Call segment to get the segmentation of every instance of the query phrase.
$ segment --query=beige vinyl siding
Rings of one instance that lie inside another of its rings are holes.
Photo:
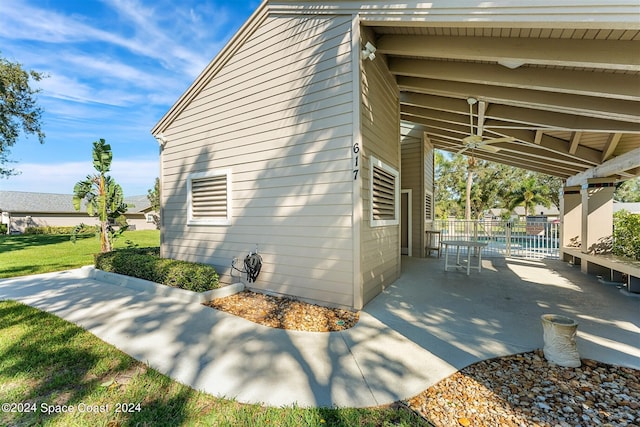
[[[412,254],[416,257],[424,257],[425,237],[425,226],[424,197],[425,191],[424,164],[425,156],[423,152],[423,140],[415,138],[407,138],[402,140],[401,144],[402,172],[401,177],[402,189],[412,189],[412,225],[411,229],[412,235]]]
[[[164,252],[167,256],[212,264],[223,274],[223,282],[235,282],[239,273],[230,274],[231,259],[238,257],[241,264],[245,255],[257,247],[264,263],[257,281],[251,287],[275,293],[291,295],[329,305],[353,307],[353,283],[352,184],[351,163],[353,92],[351,53],[351,16],[297,17],[269,16],[265,20],[163,133],[168,141],[163,153]],[[228,226],[188,225],[187,179],[190,174],[207,172],[218,169],[229,169],[231,178],[232,217]]]
[[[387,286],[398,278],[400,273],[400,227],[399,222],[395,225],[372,227],[371,220],[371,191],[370,172],[372,156],[389,166],[400,172],[400,150],[399,146],[400,128],[398,92],[397,87],[383,60],[380,56],[373,61],[367,60],[362,61],[361,94],[362,163],[362,188],[363,223],[361,230],[361,264],[363,305],[367,303]],[[365,29],[363,29],[363,43],[368,39]]]

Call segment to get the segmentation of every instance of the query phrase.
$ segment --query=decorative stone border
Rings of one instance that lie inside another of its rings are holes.
[[[84,276],[91,279],[143,292],[162,296],[179,300],[183,302],[191,302],[200,304],[205,303],[214,299],[229,296],[243,291],[245,287],[243,283],[235,283],[221,288],[199,293],[187,290],[176,288],[146,280],[109,272],[97,269],[93,266],[85,266],[80,269]]]

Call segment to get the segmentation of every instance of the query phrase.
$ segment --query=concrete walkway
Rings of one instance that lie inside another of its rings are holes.
[[[498,259],[485,260],[482,273],[444,272],[442,260],[403,258],[403,276],[366,307],[357,326],[347,331],[330,333],[309,333],[268,328],[204,306],[133,290],[89,279],[82,269],[0,281],[0,299],[16,300],[54,314],[79,325],[136,358],[181,382],[214,395],[270,405],[332,406],[363,407],[388,403],[413,396],[461,368],[479,360],[541,348],[543,344],[540,315],[546,313],[562,314],[579,320],[578,349],[583,357],[640,369],[640,298],[625,297],[615,287],[603,285],[560,262],[543,263]]]

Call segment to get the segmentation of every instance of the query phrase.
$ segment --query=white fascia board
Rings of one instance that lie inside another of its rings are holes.
[[[422,22],[443,25],[450,23],[482,26],[493,21],[501,26],[524,27],[534,25],[541,28],[554,28],[563,23],[562,28],[569,28],[573,26],[618,29],[637,29],[640,16],[640,6],[636,0],[619,0],[615,1],[597,0],[566,0],[562,1],[544,0],[519,0],[484,2],[467,0],[406,1],[401,3],[386,1],[307,1],[269,0],[269,10],[279,13],[302,14],[324,14],[349,13],[358,14],[364,25],[418,25]]]

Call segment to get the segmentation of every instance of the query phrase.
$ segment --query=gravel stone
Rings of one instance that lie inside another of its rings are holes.
[[[563,426],[581,426],[640,427],[640,415],[637,410],[640,406],[640,370],[614,366],[587,359],[582,360],[582,366],[578,368],[567,368],[545,362],[541,349],[531,352],[483,361],[469,366],[443,380],[408,401],[409,406],[437,427],[456,426],[461,418],[468,419],[471,427],[518,426],[548,427]],[[523,375],[527,371],[531,375]]]
[[[540,350],[482,361],[466,367],[403,403],[437,427],[467,426],[472,427],[553,427],[557,426],[584,427],[640,427],[640,370],[610,365],[584,358],[580,368],[568,368],[547,362]],[[214,300],[207,305],[267,326],[286,329],[321,332],[345,330],[354,326],[359,320],[359,312],[322,307],[287,298],[271,296],[249,291]]]

